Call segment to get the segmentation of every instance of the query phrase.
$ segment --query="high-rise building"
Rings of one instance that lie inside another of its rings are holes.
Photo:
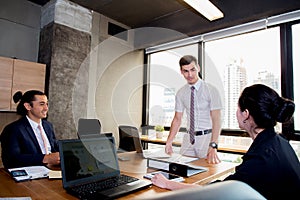
[[[229,64],[225,67],[224,78],[224,87],[225,99],[223,128],[228,128],[235,129],[233,128],[239,129],[238,124],[236,118],[236,112],[238,99],[243,88],[246,86],[247,82],[247,76],[246,69],[241,65],[243,65],[243,61],[241,58],[240,61],[234,60]]]
[[[254,83],[261,83],[266,85],[272,88],[278,92],[280,94],[281,89],[279,79],[279,77],[276,77],[273,73],[266,70],[263,70],[258,72],[257,77],[254,81]]]

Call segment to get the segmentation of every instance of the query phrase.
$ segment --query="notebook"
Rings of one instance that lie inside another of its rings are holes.
[[[61,164],[63,186],[67,192],[80,199],[113,199],[138,190],[149,187],[151,185],[150,181],[138,179],[134,177],[127,176],[120,173],[115,146],[114,137],[97,137],[99,138],[87,139],[81,139],[59,140],[59,145]],[[106,188],[102,185],[99,186],[98,182],[105,183],[111,187]],[[128,183],[124,183],[124,178],[131,181]],[[118,180],[122,177],[122,181]],[[122,186],[117,184],[122,183]]]

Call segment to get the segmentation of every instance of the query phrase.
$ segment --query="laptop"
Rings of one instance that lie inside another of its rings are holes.
[[[153,184],[149,181],[140,179],[122,174],[120,172],[116,151],[114,137],[96,137],[98,138],[86,139],[79,139],[59,140],[59,149],[60,153],[63,187],[67,192],[80,199],[113,199],[141,189],[147,188]]]
[[[167,158],[172,157],[169,154],[165,153],[165,152],[164,148],[150,149],[144,150],[142,146],[140,137],[134,137],[134,144],[136,152],[142,155],[143,158]]]
[[[163,160],[169,162],[184,163],[188,163],[200,159],[196,157],[191,157],[182,155],[178,153],[174,152],[171,155],[166,153],[165,150],[164,145],[161,145],[164,147],[155,149],[150,149],[144,150],[142,146],[140,138],[138,137],[139,138],[134,138],[134,142],[135,148],[137,153],[141,154],[143,158],[147,158],[158,159]]]

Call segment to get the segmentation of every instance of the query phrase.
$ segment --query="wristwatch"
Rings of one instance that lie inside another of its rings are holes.
[[[209,146],[213,148],[218,149],[218,144],[214,142],[210,142],[209,145]]]

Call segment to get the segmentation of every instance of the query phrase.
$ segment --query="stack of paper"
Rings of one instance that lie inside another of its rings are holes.
[[[200,159],[196,157],[190,157],[182,155],[178,153],[173,153],[172,152],[171,157],[165,159],[161,159],[169,162],[182,163],[187,163]]]
[[[61,179],[62,178],[62,174],[61,170],[50,170],[48,175],[49,177],[49,179]]]

